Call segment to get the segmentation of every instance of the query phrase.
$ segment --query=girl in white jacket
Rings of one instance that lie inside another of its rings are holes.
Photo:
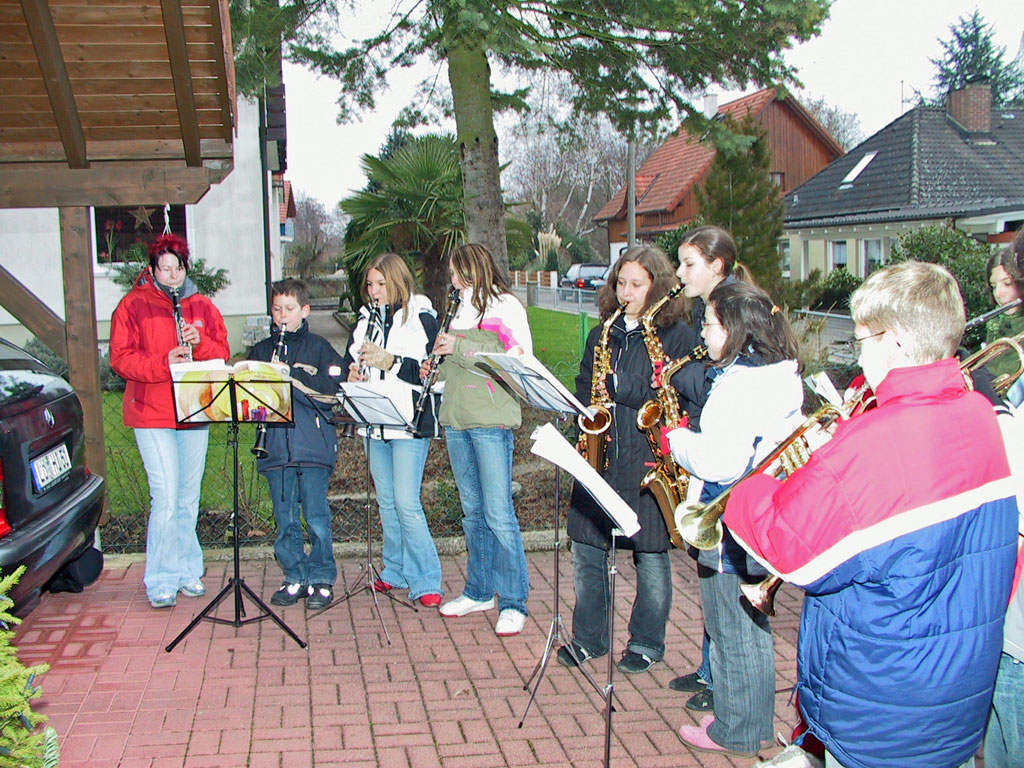
[[[709,294],[702,332],[712,365],[708,370],[711,388],[701,416],[701,432],[681,429],[668,433],[674,459],[691,475],[691,492],[701,488],[700,501],[708,501],[735,482],[764,455],[789,434],[799,420],[802,395],[796,340],[785,316],[764,291],[747,282],[721,283]],[[709,635],[715,714],[704,716],[699,726],[683,725],[678,731],[682,741],[695,749],[753,758],[762,745],[772,745],[775,679],[773,645],[767,618],[741,599],[740,582],[763,579],[767,572],[751,561],[727,532],[716,550],[690,552],[697,560],[704,620]]]
[[[376,257],[367,268],[360,294],[366,303],[352,336],[347,358],[349,365],[349,381],[367,381],[379,387],[394,400],[404,405],[410,418],[419,393],[419,369],[439,330],[436,315],[428,297],[414,293],[413,276],[403,259],[392,252]],[[441,565],[421,504],[421,484],[430,442],[429,437],[416,437],[405,430],[377,427],[369,429],[366,450],[377,498],[383,534],[382,558],[384,567],[372,587],[379,592],[408,588],[410,601],[418,599],[424,607],[437,607],[441,601]],[[434,422],[433,408],[425,409],[418,434],[431,434]]]

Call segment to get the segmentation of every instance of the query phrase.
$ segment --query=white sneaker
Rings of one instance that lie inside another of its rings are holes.
[[[439,612],[442,617],[462,617],[474,612],[491,610],[496,607],[496,601],[493,597],[489,600],[485,601],[476,601],[464,595],[458,597],[445,603],[440,607]]]
[[[795,744],[791,744],[768,761],[754,763],[752,768],[768,768],[781,766],[785,768],[823,768],[824,762]]]
[[[503,637],[517,635],[521,633],[525,625],[526,615],[517,610],[509,608],[501,611],[497,622],[495,626],[495,635]]]

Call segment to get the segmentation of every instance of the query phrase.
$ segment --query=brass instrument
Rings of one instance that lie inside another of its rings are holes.
[[[430,396],[430,391],[436,382],[441,364],[444,356],[432,352],[427,359],[427,373],[423,380],[421,393],[417,402],[412,422],[417,428]],[[444,316],[439,327],[438,334],[447,333],[461,303],[461,292],[453,287],[449,292],[447,299],[447,304]]]
[[[661,428],[674,429],[684,424],[685,413],[680,412],[677,394],[670,382],[672,375],[686,363],[706,353],[705,347],[698,347],[685,357],[672,362],[665,352],[653,322],[656,314],[682,291],[683,284],[679,283],[641,315],[642,336],[653,368],[656,387],[656,398],[643,404],[637,414],[637,427],[645,432],[654,458],[654,465],[641,480],[641,489],[648,489],[655,498],[664,518],[671,541],[678,549],[685,546],[675,527],[673,515],[677,506],[685,499],[689,484],[689,475],[661,450]]]
[[[279,328],[279,334],[272,352],[270,363],[279,363],[286,358],[287,352],[285,337],[287,329],[287,324],[282,324]],[[257,425],[257,434],[255,443],[250,450],[252,454],[258,458],[265,458],[268,454],[266,447],[267,433],[267,429],[266,425],[261,423]]]
[[[1002,355],[1011,352],[1016,355],[1016,369],[996,376],[992,383],[996,392],[1000,397],[1004,397],[1008,391],[1024,372],[1024,332],[1016,336],[999,338],[961,361],[961,367],[970,388],[974,386],[969,377],[975,371],[988,365]]]
[[[186,348],[185,362],[192,362],[192,346],[184,340],[184,333],[186,324],[183,317],[182,308],[178,286],[172,286],[169,288],[171,296],[174,317],[176,325],[176,336],[177,346]]]
[[[604,323],[599,339],[594,349],[590,403],[590,408],[596,412],[592,418],[587,418],[581,414],[576,418],[581,433],[577,445],[577,451],[599,472],[606,470],[608,462],[607,458],[608,436],[612,421],[611,402],[606,389],[600,385],[612,371],[609,339],[611,327],[624,311],[624,305],[620,304]]]

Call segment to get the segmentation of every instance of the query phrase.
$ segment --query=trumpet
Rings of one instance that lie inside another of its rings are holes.
[[[280,363],[287,355],[287,350],[285,336],[287,329],[287,324],[282,324],[279,328],[279,335],[276,341],[271,357],[270,363]],[[266,448],[267,432],[266,424],[257,424],[257,434],[255,443],[250,450],[252,454],[258,458],[264,458],[269,454]]]
[[[612,422],[611,403],[606,391],[598,385],[612,372],[609,338],[611,327],[624,310],[625,306],[621,304],[604,323],[601,334],[594,350],[590,406],[595,412],[593,418],[587,418],[581,414],[576,418],[581,433],[576,449],[597,471],[602,472],[607,468],[607,436]]]
[[[173,313],[176,325],[176,336],[177,346],[186,348],[185,362],[192,362],[192,348],[190,344],[184,340],[184,333],[186,324],[183,317],[182,308],[178,286],[171,286],[170,291],[172,303]]]
[[[973,372],[988,365],[1001,356],[1008,353],[1013,353],[1016,357],[1016,365],[1013,370],[1004,372],[996,376],[993,380],[993,388],[1000,397],[1004,397],[1008,391],[1024,372],[1024,332],[1013,337],[1004,337],[996,340],[964,359],[961,363],[961,368],[968,383],[969,388],[973,388],[973,381],[969,378]]]

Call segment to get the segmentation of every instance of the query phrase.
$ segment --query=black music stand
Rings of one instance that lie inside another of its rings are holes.
[[[233,503],[232,526],[233,548],[233,575],[222,589],[182,631],[164,648],[168,653],[203,620],[236,627],[270,618],[303,649],[308,645],[246,585],[240,574],[239,500],[238,489],[238,423],[265,422],[291,423],[291,381],[287,379],[236,379],[234,369],[228,369],[227,380],[188,380],[175,378],[172,385],[178,423],[228,423],[228,441],[232,448],[233,478]],[[230,592],[234,597],[234,619],[227,619],[210,615]],[[269,393],[258,393],[252,385],[268,385],[278,390],[280,395],[275,402],[268,402]],[[244,593],[259,609],[258,615],[246,618],[242,598]],[[197,394],[202,386],[208,388],[211,395],[209,405],[203,406]],[[214,408],[224,395],[228,395],[229,413]]]
[[[368,430],[378,428],[390,428],[414,432],[414,427],[388,395],[368,384],[349,382],[343,384],[338,397],[352,420],[346,423]],[[373,597],[374,607],[388,645],[392,644],[380,609],[378,595],[382,594],[393,602],[419,612],[416,606],[388,592],[379,593],[372,586],[381,577],[373,562],[371,495],[371,477],[369,459],[369,437],[364,437],[367,452],[365,473],[366,553],[366,559],[356,580],[342,595],[323,608],[309,614],[311,619],[348,600],[360,592],[369,591]]]
[[[560,471],[563,467],[581,481],[617,525],[635,534],[636,515],[614,491],[559,434],[553,425],[548,424],[534,432],[534,440],[540,433],[555,453],[538,453],[536,443],[533,451],[555,464],[554,611],[543,652],[531,675],[524,685],[526,691],[536,681],[518,726],[521,728],[538,690],[553,648],[563,640],[578,669],[598,694],[604,699],[606,707],[605,766],[609,761],[614,663],[609,665],[608,681],[605,687],[600,686],[575,653],[571,634],[567,632],[560,614],[559,575],[560,543]],[[557,412],[561,420],[575,414],[591,417],[590,412],[532,355],[519,356],[478,353],[488,371],[497,377],[531,407]],[[610,596],[609,615],[609,646],[613,644],[614,592],[615,561],[613,537],[609,565]],[[580,464],[592,471],[581,477]],[[620,524],[618,515],[624,515],[625,521]],[[558,454],[568,447],[568,453],[563,456]],[[550,432],[562,442],[560,446]]]
[[[566,646],[584,676],[601,696],[605,704],[605,727],[604,764],[606,768],[610,764],[611,723],[613,710],[615,665],[611,651],[614,647],[614,610],[616,563],[615,538],[620,535],[630,537],[636,534],[640,528],[636,514],[597,472],[565,439],[551,423],[536,428],[532,436],[534,443],[531,451],[569,472],[587,490],[613,523],[610,539],[610,548],[608,564],[609,602],[608,622],[609,640],[607,683],[603,688],[599,686],[576,655],[571,643]]]

